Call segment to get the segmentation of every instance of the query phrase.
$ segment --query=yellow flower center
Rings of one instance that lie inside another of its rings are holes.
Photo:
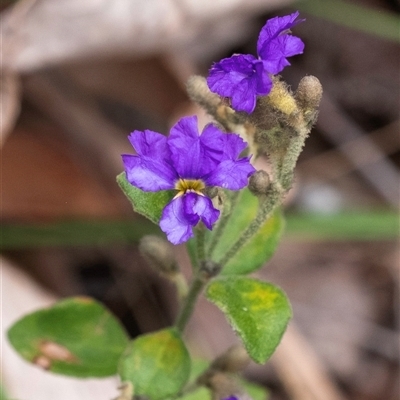
[[[200,195],[204,194],[200,191],[205,188],[205,184],[202,180],[180,179],[175,183],[175,189],[179,191],[175,197],[179,197],[188,192],[194,192]]]

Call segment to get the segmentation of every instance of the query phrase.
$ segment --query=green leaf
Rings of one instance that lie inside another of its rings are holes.
[[[134,395],[146,395],[152,400],[163,399],[175,394],[182,388],[189,378],[191,363],[189,354],[182,340],[180,334],[173,328],[158,331],[154,333],[143,335],[133,340],[121,360],[119,371],[122,381],[130,381],[134,387]]]
[[[131,201],[134,211],[144,216],[152,221],[153,223],[158,224],[165,205],[171,201],[175,194],[173,190],[153,192],[146,192],[139,189],[129,183],[126,178],[125,171],[117,176],[117,182],[120,187],[128,199]]]
[[[222,271],[222,275],[243,274],[248,274],[262,267],[266,261],[270,259],[275,251],[283,230],[284,221],[281,211],[277,210],[263,225],[260,229],[246,245],[242,247],[236,255],[227,264]],[[213,260],[219,262],[230,247],[239,237],[252,221],[256,215],[258,207],[258,199],[247,189],[245,189],[233,211],[223,233],[219,238],[215,238],[211,235],[210,240],[219,240],[212,257]]]
[[[292,313],[290,304],[284,292],[272,284],[255,279],[237,276],[217,278],[209,283],[206,293],[207,298],[223,311],[233,328],[241,338],[246,349],[253,360],[259,363],[264,363],[272,354],[279,343]]]
[[[55,373],[79,377],[103,377],[116,374],[119,360],[129,341],[124,329],[111,313],[104,306],[92,299],[83,297],[77,297],[60,301],[50,308],[37,311],[24,317],[13,325],[8,332],[8,336],[12,345],[21,356],[28,361],[51,371]]]

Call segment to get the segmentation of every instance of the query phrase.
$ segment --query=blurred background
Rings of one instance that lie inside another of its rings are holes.
[[[294,320],[278,351],[265,366],[252,365],[244,372],[248,378],[270,389],[271,400],[392,400],[399,399],[399,307],[400,263],[399,238],[400,126],[399,24],[400,3],[396,0],[310,0],[306,1],[274,0],[85,0],[4,0],[1,6],[1,158],[2,382],[10,396],[20,400],[109,399],[117,396],[117,379],[79,381],[48,374],[20,360],[4,339],[6,329],[21,316],[65,296],[84,294],[100,299],[119,317],[132,337],[171,325],[177,312],[173,288],[145,265],[137,250],[137,242],[144,234],[158,232],[158,228],[134,213],[114,180],[122,170],[121,153],[133,153],[126,136],[133,130],[151,129],[165,134],[178,117],[197,113],[206,121],[205,114],[187,99],[185,83],[190,74],[206,75],[211,63],[236,52],[255,54],[257,36],[266,19],[299,10],[306,22],[294,27],[294,33],[305,41],[305,54],[293,58],[281,75],[294,89],[304,74],[317,75],[325,89],[319,117],[298,163],[296,182],[286,203],[287,225],[280,247],[270,263],[256,275],[282,286],[293,303]],[[193,353],[211,358],[237,341],[221,313],[205,301],[200,302],[186,333]],[[184,247],[175,249],[183,269],[188,273],[188,259]]]

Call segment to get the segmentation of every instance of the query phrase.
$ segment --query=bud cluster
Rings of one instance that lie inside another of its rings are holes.
[[[215,359],[208,369],[197,379],[197,383],[208,387],[211,391],[215,400],[226,399],[233,397],[244,399],[248,399],[235,374],[243,370],[247,366],[250,361],[250,359],[245,349],[240,346],[233,346],[224,353]]]
[[[199,76],[195,76],[188,81],[187,90],[191,98],[202,106],[224,127],[227,132],[235,132],[248,142],[251,153],[254,159],[261,155],[267,155],[272,166],[273,180],[278,181],[286,192],[291,186],[295,164],[314,123],[317,118],[319,105],[322,95],[322,87],[318,79],[312,76],[306,76],[301,80],[295,94],[291,91],[287,84],[278,76],[272,76],[273,87],[267,96],[258,96],[256,105],[252,113],[234,110],[223,102],[222,98],[217,99],[215,93],[210,92],[205,79]],[[261,189],[255,188],[256,194]],[[258,176],[256,180],[262,179]]]

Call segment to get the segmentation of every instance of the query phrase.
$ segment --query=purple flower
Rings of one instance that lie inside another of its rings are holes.
[[[223,59],[219,62],[213,64],[210,70],[207,80],[208,85],[211,91],[225,97],[231,98],[231,105],[237,111],[245,111],[248,113],[253,113],[256,103],[257,95],[265,95],[269,93],[272,87],[272,82],[269,74],[275,74],[279,72],[286,66],[291,64],[287,61],[287,57],[302,53],[304,48],[304,43],[297,37],[290,35],[290,28],[305,20],[296,20],[300,12],[296,12],[290,15],[282,17],[276,17],[269,20],[267,22],[260,32],[257,44],[258,59],[251,55],[233,55],[232,57]]]
[[[177,194],[171,202],[165,206],[160,221],[160,227],[167,235],[168,240],[175,244],[183,243],[193,236],[193,227],[201,220],[210,231],[221,213],[213,205],[211,199],[204,195],[203,190],[208,186],[218,186],[232,190],[239,190],[247,185],[248,177],[256,171],[249,161],[250,157],[237,158],[247,145],[237,134],[225,134],[212,124],[207,125],[200,136],[197,126],[197,116],[183,118],[171,129],[169,137],[149,130],[142,131],[135,131],[128,137],[138,155],[122,155],[127,179],[130,183],[144,191],[177,190]]]
[[[245,111],[250,113],[254,110],[256,103],[256,95],[265,95],[269,93],[272,87],[272,82],[270,78],[264,71],[264,67],[263,62],[250,55],[241,55],[237,54],[213,64],[210,70],[207,82],[210,90],[224,97],[230,97],[232,106],[236,111]]]
[[[286,58],[292,56],[303,53],[304,45],[300,38],[290,35],[290,28],[305,20],[296,20],[299,14],[298,10],[297,12],[283,17],[276,17],[268,20],[260,32],[257,44],[257,51],[260,58],[263,62],[265,70],[269,73],[275,74],[283,70],[285,66],[291,65]]]

